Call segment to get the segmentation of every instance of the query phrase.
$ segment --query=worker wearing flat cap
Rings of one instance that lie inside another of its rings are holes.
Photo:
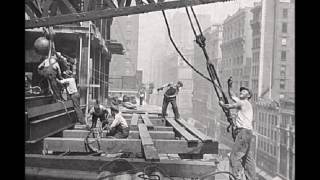
[[[235,127],[236,125],[235,132],[235,142],[232,148],[230,156],[230,168],[233,174],[239,179],[244,175],[246,180],[254,180],[256,176],[255,167],[255,161],[253,153],[254,149],[253,132],[253,111],[252,106],[249,100],[251,98],[252,94],[249,88],[245,87],[240,87],[240,93],[238,98],[232,90],[232,81],[231,76],[228,80],[228,89],[230,98],[235,102],[231,104],[226,104],[222,101],[219,102],[220,106],[227,109],[236,109],[237,115],[234,121]]]
[[[127,122],[125,118],[123,118],[122,114],[119,109],[118,105],[112,104],[112,102],[110,107],[111,111],[111,115],[114,119],[110,126],[109,125],[107,129],[110,131],[105,135],[108,136],[112,136],[116,138],[127,138],[129,135],[129,127]]]

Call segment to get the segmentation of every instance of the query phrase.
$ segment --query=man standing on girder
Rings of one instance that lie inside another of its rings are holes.
[[[181,87],[183,87],[183,83],[180,81],[178,81],[177,84],[174,84],[171,82],[162,86],[163,87],[158,88],[157,91],[164,90],[162,89],[166,88],[166,93],[165,91],[164,96],[162,108],[162,115],[163,119],[165,117],[167,113],[166,114],[168,104],[171,103],[175,118],[175,119],[179,119],[180,117],[180,116],[177,105],[176,100],[176,96],[177,96],[179,92]]]
[[[237,109],[237,115],[235,119],[235,127],[236,125],[235,134],[236,136],[234,145],[233,145],[231,154],[230,155],[230,167],[233,174],[240,180],[243,176],[243,172],[247,180],[255,180],[256,176],[255,168],[254,150],[255,147],[253,143],[253,111],[251,103],[249,101],[252,95],[251,91],[245,87],[240,87],[240,94],[238,99],[232,89],[232,82],[231,77],[228,81],[228,88],[229,94],[231,98],[234,102],[233,104],[226,104],[222,101],[218,102],[222,108],[233,109]]]
[[[66,85],[66,89],[68,94],[68,99],[71,99],[73,102],[74,107],[78,120],[81,124],[85,124],[84,114],[83,113],[80,107],[80,95],[77,89],[76,81],[74,77],[73,72],[69,70],[68,70],[63,73],[63,75],[64,79],[60,80],[58,78],[56,79],[60,84],[65,85]]]

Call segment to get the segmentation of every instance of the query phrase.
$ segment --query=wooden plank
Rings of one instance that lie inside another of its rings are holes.
[[[143,149],[144,156],[147,161],[160,161],[160,156],[159,158],[158,152],[154,145],[151,137],[145,124],[138,124],[139,132]]]
[[[163,126],[154,126],[154,131],[173,131],[173,127]],[[76,124],[74,128],[74,129],[81,130],[87,130],[87,126],[85,125]],[[130,131],[138,131],[138,127],[136,126],[130,126]]]
[[[202,132],[198,130],[194,127],[189,124],[184,120],[180,118],[181,119],[176,120],[190,132],[200,139],[203,142],[212,141],[214,140],[210,137],[202,133]]]
[[[154,126],[154,131],[168,131],[173,132],[173,127],[161,126]],[[132,127],[131,125],[130,130],[134,131],[138,131],[138,127]]]
[[[172,118],[166,118],[166,120],[175,130],[189,142],[198,142],[198,139],[192,135],[181,126]]]
[[[149,133],[152,139],[175,139],[175,135],[173,131],[149,131]],[[139,137],[139,131],[130,131],[129,136],[128,138],[131,139],[139,139],[140,135]]]
[[[144,123],[148,129],[154,129],[154,125],[153,124],[148,117],[148,114],[141,114],[141,117]]]
[[[44,168],[38,167],[25,167],[25,178],[28,179],[63,179],[67,180],[68,179],[72,180],[76,179],[83,180],[96,180],[99,174],[100,173],[95,172],[85,171],[72,170],[60,169]]]
[[[139,115],[134,113],[132,116],[131,122],[131,126],[137,126],[139,118]]]
[[[84,171],[97,172],[100,166],[101,167],[107,163],[114,161],[117,158],[113,158],[90,156],[57,156],[49,155],[45,156],[37,154],[25,154],[25,167],[37,167],[55,169],[71,170]],[[155,165],[165,171],[168,175],[172,177],[191,178],[196,178],[209,173],[217,171],[217,165],[211,161],[209,162],[197,160],[190,161],[180,160],[173,160],[163,159],[159,162],[153,162]],[[129,158],[125,160],[131,164],[138,169],[143,169],[146,165],[151,164],[143,159],[139,158]]]
[[[136,14],[144,13],[163,10],[170,9],[174,9],[192,5],[194,6],[204,4],[220,2],[229,1],[231,0],[188,0],[183,1],[179,0],[174,1],[159,3],[149,4],[140,6],[136,6],[120,8],[115,8],[91,11],[76,13],[61,15],[50,17],[46,17],[27,20],[25,22],[25,28],[32,28],[45,26],[49,26],[61,24],[93,20],[103,18],[108,18],[122,16],[126,16]]]
[[[208,154],[218,152],[218,146],[217,142],[213,142],[211,147],[206,143],[199,143],[195,146],[189,147],[187,140],[172,140],[154,139],[153,142],[155,147],[160,154],[171,154],[186,153],[190,153],[197,154],[195,153]],[[141,139],[115,139],[101,138],[100,143],[101,150],[107,153],[117,153],[126,152],[137,153],[141,153]],[[45,146],[50,150],[58,152],[64,152],[69,149],[72,152],[87,152],[84,143],[84,138],[66,138],[52,137],[48,137],[44,139]],[[93,141],[95,139],[89,138],[89,141]]]
[[[58,103],[51,104],[40,106],[30,108],[27,110],[28,114],[28,118],[32,118],[37,116],[45,114],[50,113],[61,110],[64,110],[65,108],[63,104],[63,103],[58,102]],[[64,102],[67,108],[73,107],[73,102],[70,100]]]
[[[149,131],[149,133],[152,139],[175,139],[174,132],[172,131]],[[89,131],[87,130],[64,130],[63,133],[63,137],[68,138],[85,138],[89,133]],[[128,139],[139,139],[139,131],[131,131],[130,130]],[[108,131],[103,131],[103,137],[105,137],[107,132]],[[93,137],[92,135],[91,137]]]

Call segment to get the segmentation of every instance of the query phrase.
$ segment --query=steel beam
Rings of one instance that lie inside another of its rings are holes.
[[[126,7],[118,8],[114,8],[99,10],[89,11],[80,13],[76,13],[61,15],[50,17],[45,17],[28,20],[25,21],[25,28],[33,28],[37,27],[50,26],[60,24],[71,23],[75,22],[88,21],[103,18],[109,18],[121,16],[128,16],[128,15],[144,13],[163,10],[170,9],[174,9],[192,5],[194,6],[203,4],[207,4],[211,3],[231,1],[232,0],[183,0],[185,1],[179,0],[174,1],[158,3],[155,3],[138,6]]]

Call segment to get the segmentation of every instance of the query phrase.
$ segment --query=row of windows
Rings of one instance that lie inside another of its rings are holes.
[[[273,156],[277,156],[277,146],[274,145],[270,143],[266,143],[268,142],[262,141],[259,137],[258,142],[258,149],[262,150]]]
[[[259,72],[259,66],[257,65],[253,66],[252,67],[252,71],[251,75],[254,76],[258,76]]]
[[[223,34],[223,38],[226,40],[234,39],[238,37],[243,35],[244,33],[244,19],[242,18],[241,20],[236,23],[233,24],[224,28]]]
[[[235,78],[236,77],[242,76],[242,68],[236,68],[238,69],[234,69],[232,70],[232,74]]]
[[[253,40],[253,43],[252,48],[255,49],[260,47],[260,37],[256,38]]]
[[[257,90],[258,88],[258,81],[259,80],[255,79],[253,80],[252,81],[252,90]]]
[[[277,141],[278,138],[277,137],[278,134],[276,130],[268,128],[264,126],[258,126],[258,133],[264,136],[271,138],[271,140],[276,141]]]
[[[268,114],[264,112],[259,112],[259,122],[265,124],[266,126],[270,125],[277,126],[278,122],[278,116],[273,114]]]
[[[257,52],[253,52],[252,57],[253,64],[254,63],[259,62],[259,60],[260,52],[259,51]]]

